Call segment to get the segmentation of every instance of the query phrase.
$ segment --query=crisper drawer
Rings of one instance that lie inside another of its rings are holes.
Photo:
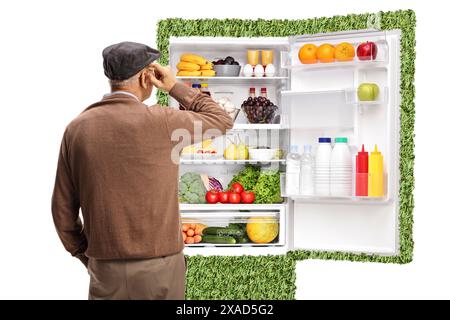
[[[228,247],[281,246],[285,244],[285,210],[259,210],[257,211],[193,211],[181,213],[183,234],[186,246],[191,247]]]

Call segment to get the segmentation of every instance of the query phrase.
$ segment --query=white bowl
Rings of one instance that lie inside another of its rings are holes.
[[[275,157],[277,153],[277,149],[260,149],[252,148],[254,149],[249,149],[249,158],[250,160],[261,161],[267,161],[271,160]]]

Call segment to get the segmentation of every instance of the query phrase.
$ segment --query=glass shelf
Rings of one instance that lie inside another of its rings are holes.
[[[230,77],[187,77],[183,76],[183,77],[178,76],[177,79],[182,81],[191,82],[206,82],[211,84],[216,83],[221,83],[219,84],[228,83],[276,83],[282,81],[288,80],[288,77],[283,76],[263,77],[246,77],[242,76]]]
[[[249,160],[251,159],[245,160],[238,160],[216,159],[197,159],[181,158],[180,160],[180,164],[191,165],[209,164],[222,165],[226,165],[247,164],[252,164],[279,163],[283,163],[286,161],[283,159],[276,159],[265,161]]]

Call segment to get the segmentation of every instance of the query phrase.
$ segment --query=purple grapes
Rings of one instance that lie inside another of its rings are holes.
[[[278,108],[277,106],[273,104],[270,100],[265,97],[260,96],[254,98],[250,97],[243,102],[241,106],[245,113],[249,123],[271,123],[273,119]]]

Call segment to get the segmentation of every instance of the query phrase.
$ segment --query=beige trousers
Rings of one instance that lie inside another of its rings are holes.
[[[89,259],[88,266],[88,271],[90,276],[89,297],[90,300],[104,299],[123,300],[160,300],[167,299],[180,300],[185,298],[185,284],[186,266],[183,252],[169,256],[149,259],[135,260],[103,260]]]

